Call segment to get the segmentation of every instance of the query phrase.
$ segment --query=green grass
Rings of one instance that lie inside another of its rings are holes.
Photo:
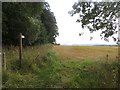
[[[64,70],[62,70],[62,73],[64,73],[63,75],[68,77],[67,81],[66,81],[68,85],[66,85],[66,87],[70,87],[72,88],[76,87],[81,88],[95,88],[108,87],[110,88],[117,87],[117,82],[116,84],[117,76],[117,63],[113,63],[109,64],[95,61],[95,62],[87,60],[79,62],[68,61],[65,63],[64,64]]]
[[[104,57],[104,60],[94,60],[86,58],[81,60],[74,58],[66,58],[66,60],[61,60],[59,53],[55,51],[53,46],[52,48],[52,45],[41,45],[43,46],[38,46],[23,48],[23,54],[22,67],[20,70],[19,66],[18,51],[18,47],[10,47],[8,50],[7,47],[2,48],[4,49],[2,50],[6,52],[7,67],[7,71],[3,71],[3,88],[49,88],[116,88],[117,86],[118,72],[117,74],[118,68],[118,63],[114,60],[111,62],[106,61]]]

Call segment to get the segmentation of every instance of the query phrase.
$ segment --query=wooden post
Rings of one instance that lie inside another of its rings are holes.
[[[19,55],[20,65],[20,69],[22,66],[22,33],[20,33],[19,36]]]
[[[109,58],[109,57],[108,53],[106,56],[107,62]]]
[[[118,13],[119,18],[118,19],[118,65],[119,63],[118,68],[118,89],[120,86],[120,10]]]
[[[5,72],[6,70],[6,56],[4,51],[2,59],[3,69]]]
[[[118,13],[118,43],[117,41],[118,47],[118,78],[116,82],[117,82],[118,86],[117,88],[119,88],[120,86],[120,10]]]

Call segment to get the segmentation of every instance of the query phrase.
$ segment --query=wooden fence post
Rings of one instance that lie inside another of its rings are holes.
[[[19,57],[20,65],[20,69],[22,66],[22,33],[20,33],[19,36]]]
[[[118,47],[118,78],[116,82],[117,82],[118,86],[117,88],[119,88],[120,86],[120,10],[118,13],[118,43],[117,41]]]
[[[4,51],[2,59],[3,69],[5,72],[6,70],[6,55]]]

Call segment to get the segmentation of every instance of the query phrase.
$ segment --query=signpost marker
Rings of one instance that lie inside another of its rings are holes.
[[[22,33],[20,33],[19,36],[19,55],[20,65],[20,69],[22,65],[21,66],[22,62]]]
[[[20,33],[19,36],[19,57],[20,65],[20,69],[22,66],[22,38],[24,38],[26,37],[21,34],[23,33]]]

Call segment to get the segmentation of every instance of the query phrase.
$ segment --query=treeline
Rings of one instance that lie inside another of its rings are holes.
[[[19,33],[21,33],[26,37],[23,40],[23,45],[27,46],[28,45],[43,44],[50,43],[54,44],[56,42],[55,39],[57,37],[58,33],[58,29],[55,17],[53,11],[52,13],[49,4],[46,2],[12,2],[5,2],[3,3],[2,4],[2,44],[5,45],[18,45],[19,43],[18,37]]]

